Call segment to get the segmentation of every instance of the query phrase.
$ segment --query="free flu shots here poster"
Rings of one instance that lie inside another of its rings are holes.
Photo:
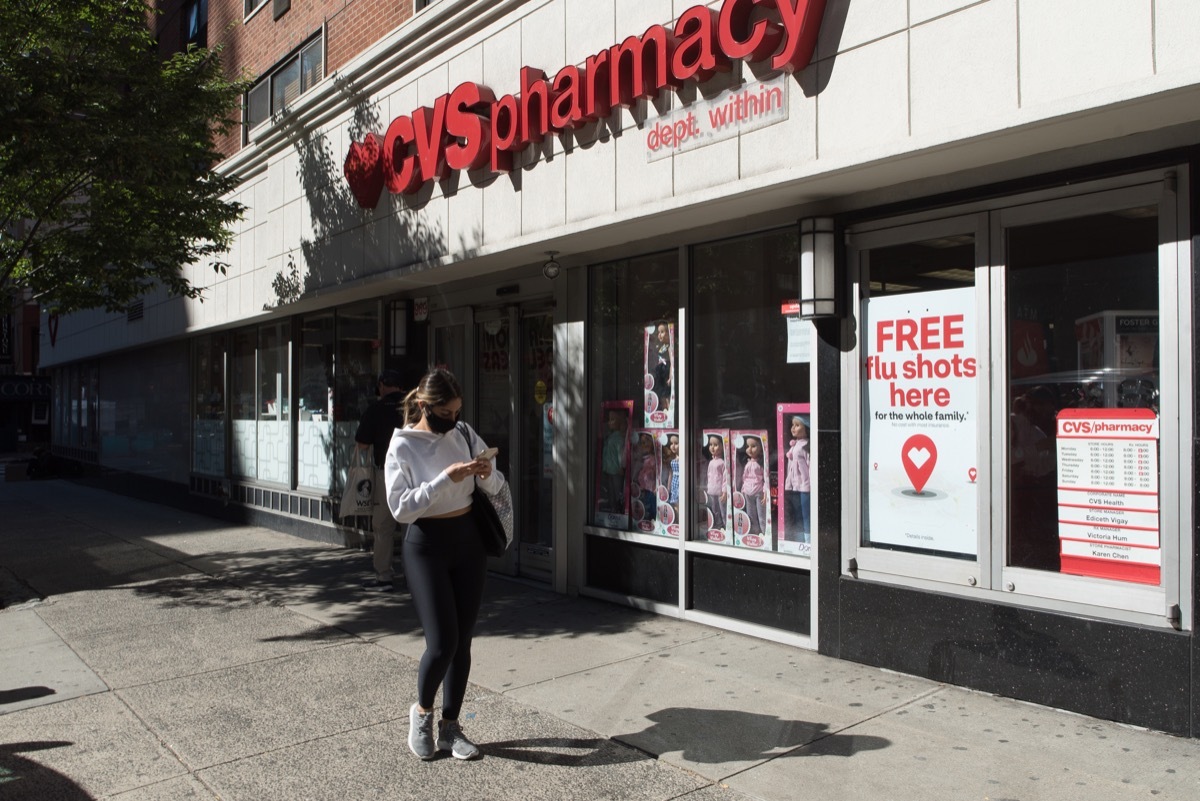
[[[974,287],[873,298],[869,301],[865,369],[867,402],[865,482],[867,486],[866,537],[871,544],[899,546],[950,554],[976,555],[978,503],[977,430],[978,388]]]

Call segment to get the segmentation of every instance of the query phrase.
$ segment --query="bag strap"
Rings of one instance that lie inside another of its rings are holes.
[[[473,440],[468,431],[464,423],[460,421],[456,424],[456,428],[463,437],[467,444],[468,448],[468,455],[474,459],[474,449]]]

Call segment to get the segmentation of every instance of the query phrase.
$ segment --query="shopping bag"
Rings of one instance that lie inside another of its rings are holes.
[[[339,509],[339,517],[358,516],[368,516],[372,514],[375,503],[374,494],[375,467],[366,460],[367,450],[356,448],[348,471]]]
[[[473,493],[472,513],[475,517],[487,556],[502,557],[513,540],[514,522],[513,508],[510,488],[503,476],[498,474],[501,482],[501,487],[495,494],[488,493],[476,484]],[[457,429],[467,441],[470,454],[475,452],[475,445],[464,426],[460,423]]]

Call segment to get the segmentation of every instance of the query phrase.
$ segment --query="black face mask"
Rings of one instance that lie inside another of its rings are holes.
[[[430,429],[434,432],[440,434],[445,434],[452,430],[456,427],[457,419],[447,419],[433,413],[432,408],[426,407],[424,411],[424,416]]]

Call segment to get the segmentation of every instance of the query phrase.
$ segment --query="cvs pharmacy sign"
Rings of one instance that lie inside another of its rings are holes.
[[[768,63],[771,68],[789,73],[804,69],[810,62],[826,4],[824,0],[725,0],[718,10],[699,5],[687,9],[672,26],[654,25],[641,34],[587,57],[582,65],[565,65],[551,78],[539,68],[522,67],[519,77],[520,92],[497,97],[487,86],[467,81],[433,102],[392,120],[383,136],[372,133],[349,146],[343,172],[360,206],[374,208],[384,188],[394,194],[413,194],[428,182],[445,178],[453,171],[474,170],[503,173],[511,171],[513,154],[544,139],[610,116],[613,108],[633,106],[641,98],[655,97],[665,89],[677,89],[690,82],[700,82],[730,68],[733,61]]]

